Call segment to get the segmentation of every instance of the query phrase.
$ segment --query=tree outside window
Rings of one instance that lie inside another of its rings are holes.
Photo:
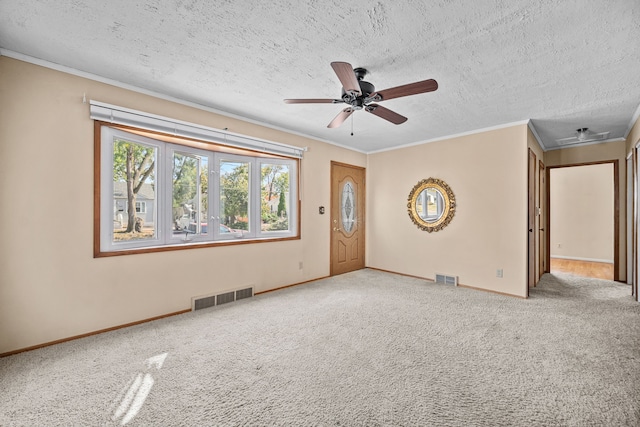
[[[271,164],[263,163],[261,167],[261,209],[262,231],[277,231],[289,229],[289,222],[288,207],[286,201],[289,194],[289,179],[290,174],[288,165],[280,164]]]
[[[119,236],[114,236],[114,240],[124,240],[154,237],[155,231],[155,225],[152,221],[147,230],[143,230],[146,220],[136,215],[137,199],[139,193],[145,185],[154,189],[155,185],[154,171],[156,163],[156,148],[120,139],[113,143],[113,170],[114,190],[118,186],[114,183],[124,183],[126,188],[126,229],[118,231]],[[114,198],[119,195],[114,194]]]
[[[249,195],[249,181],[250,167],[249,163],[225,160],[221,160],[220,165],[220,201],[221,223],[232,229],[241,230],[250,230],[248,219]]]

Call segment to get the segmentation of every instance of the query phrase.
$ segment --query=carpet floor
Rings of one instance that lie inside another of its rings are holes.
[[[545,275],[527,300],[440,284],[367,269],[215,307],[122,329],[0,359],[0,426],[220,425],[327,426],[640,426],[640,305],[632,300],[628,284],[563,275]]]

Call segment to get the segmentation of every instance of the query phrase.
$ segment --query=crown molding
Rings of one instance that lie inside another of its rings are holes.
[[[21,61],[29,63],[83,78],[117,87],[156,98],[205,111],[226,117],[235,119],[267,128],[325,143],[349,150],[365,154],[367,153],[358,149],[306,134],[245,117],[200,104],[146,89],[118,81],[66,66],[5,49],[0,48],[0,56],[4,56]]]

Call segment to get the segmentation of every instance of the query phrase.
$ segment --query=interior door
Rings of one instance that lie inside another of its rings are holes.
[[[330,272],[332,276],[364,268],[365,264],[365,169],[336,162],[331,162],[331,243]]]
[[[631,155],[627,158],[626,165],[626,199],[627,197],[626,206],[626,265],[627,269],[626,280],[627,284],[633,285],[634,281],[633,277],[634,273],[634,247],[633,243],[634,229],[634,222],[633,217],[634,213],[634,209],[633,205],[634,201],[634,179],[633,156]]]
[[[545,237],[546,210],[543,204],[545,198],[543,193],[546,187],[545,182],[545,164],[540,160],[538,175],[539,175],[538,184],[538,212],[537,212],[539,220],[539,239],[538,243],[539,253],[539,262],[538,281],[544,273],[547,272],[545,260],[546,260],[545,251],[546,246]]]
[[[536,176],[536,157],[534,152],[529,148],[528,163],[528,247],[528,278],[527,297],[528,295],[528,288],[537,284],[535,275],[536,265],[536,233],[533,231],[536,229],[535,212],[536,208],[535,204],[536,186],[537,177]]]
[[[636,301],[640,301],[638,294],[638,281],[640,281],[640,239],[639,235],[640,231],[638,225],[640,218],[639,207],[640,209],[640,146],[640,140],[635,147],[633,159],[633,231],[633,278],[632,293],[636,300]]]

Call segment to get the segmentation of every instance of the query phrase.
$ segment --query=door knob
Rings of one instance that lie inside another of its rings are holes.
[[[527,231],[532,232],[533,232],[533,228],[532,230],[531,228]]]
[[[333,231],[340,231],[340,228],[333,227]]]

